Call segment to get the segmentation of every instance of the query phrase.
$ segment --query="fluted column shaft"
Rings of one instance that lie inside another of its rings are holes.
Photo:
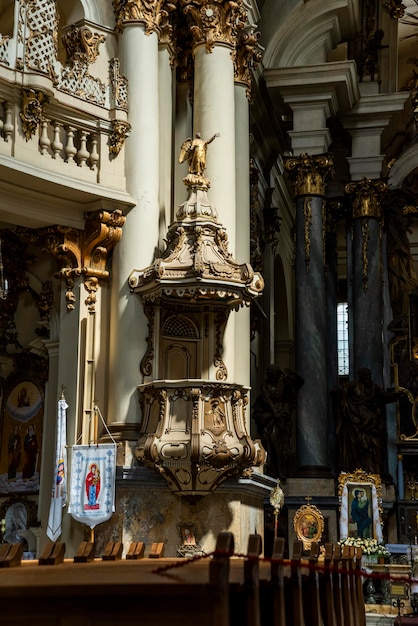
[[[325,187],[325,181],[332,169],[332,161],[326,154],[313,157],[307,156],[286,159],[285,166],[295,183],[296,197],[296,371],[305,381],[298,394],[297,433],[299,459],[302,468],[308,468],[311,474],[321,474],[328,465],[327,377],[326,371],[327,359],[327,314],[326,287],[324,265],[324,228],[323,219]]]

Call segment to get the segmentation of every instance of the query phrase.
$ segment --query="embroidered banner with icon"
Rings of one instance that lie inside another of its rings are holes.
[[[71,471],[69,511],[74,519],[93,528],[97,525],[109,519],[114,511],[115,480],[116,472],[116,444],[82,445],[73,445],[71,457]]]
[[[46,534],[52,541],[56,541],[62,533],[62,510],[66,503],[67,498],[66,477],[66,410],[68,406],[63,396],[58,402],[57,435],[55,469],[49,515]]]

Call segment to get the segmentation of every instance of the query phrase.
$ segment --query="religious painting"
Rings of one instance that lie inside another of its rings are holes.
[[[196,540],[193,526],[190,526],[184,525],[181,530],[182,535],[183,545],[194,545],[196,544]]]
[[[382,528],[382,509],[381,480],[378,474],[369,474],[358,468],[354,473],[342,473],[339,477],[340,523],[340,539],[351,537],[362,540],[375,539],[379,543],[383,541]]]
[[[41,438],[42,434],[44,405],[43,392],[33,380],[25,379],[13,384],[6,392],[3,399],[2,414],[2,430],[0,464],[0,494],[19,493],[39,493],[39,487]]]
[[[204,552],[198,538],[198,530],[194,523],[189,522],[184,523],[178,523],[176,526],[179,533],[181,543],[177,547],[177,556],[187,558],[192,558],[199,555],[204,555]]]
[[[309,504],[299,508],[294,517],[294,527],[296,535],[303,543],[304,549],[309,550],[312,543],[320,542],[324,529],[324,517],[317,507]]]

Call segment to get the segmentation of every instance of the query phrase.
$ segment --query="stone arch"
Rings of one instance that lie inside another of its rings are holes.
[[[61,18],[60,28],[85,20],[92,23],[108,27],[114,29],[114,14],[111,4],[100,0],[57,0],[57,8]]]
[[[390,188],[394,189],[401,188],[406,177],[418,167],[418,151],[415,145],[413,145],[408,148],[394,164],[390,171],[388,183]]]
[[[275,16],[277,20],[276,25],[273,21],[268,27],[270,35],[263,58],[263,63],[265,68],[311,65],[326,62],[328,53],[340,43],[349,40],[359,28],[358,7],[359,3],[354,0],[335,0],[331,2],[327,0],[315,0],[308,3],[301,2],[294,6],[287,8],[287,19],[283,19],[283,14],[278,15],[276,11],[265,11],[265,15]],[[275,0],[267,0],[272,5]]]

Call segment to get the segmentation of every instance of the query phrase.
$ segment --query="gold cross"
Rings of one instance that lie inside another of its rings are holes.
[[[312,498],[310,496],[306,496],[305,499],[308,503],[308,505],[309,505]]]

